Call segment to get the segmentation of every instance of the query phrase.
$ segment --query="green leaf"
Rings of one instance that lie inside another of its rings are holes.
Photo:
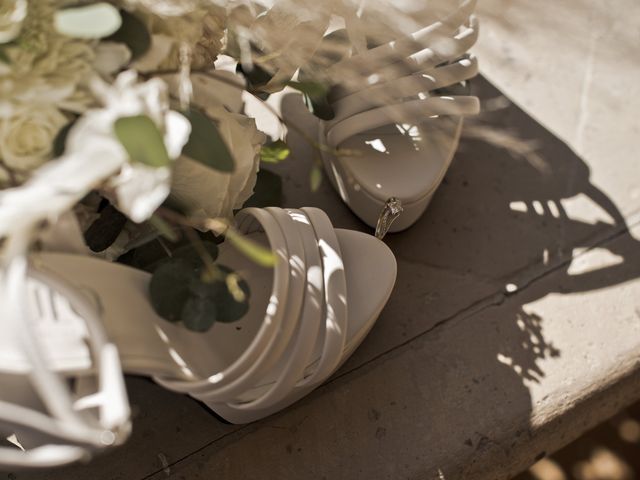
[[[246,71],[242,66],[239,62],[236,68],[236,72],[243,74],[247,82],[247,90],[256,92],[256,96],[265,102],[270,94],[267,92],[259,91],[262,89],[272,80],[273,74],[254,63],[252,70]]]
[[[10,58],[4,50],[0,48],[0,62],[9,65],[11,64],[11,60]]]
[[[230,228],[225,232],[225,237],[233,246],[250,259],[259,265],[265,267],[273,267],[276,263],[276,256],[271,250],[262,246],[243,236],[231,228]]]
[[[112,245],[116,240],[124,228],[127,222],[127,217],[115,208],[113,205],[109,204],[101,211],[99,216],[89,227],[84,234],[85,244],[94,252],[102,252]]]
[[[260,153],[262,162],[275,164],[285,160],[288,158],[291,152],[289,147],[285,142],[281,140],[276,141],[271,143],[263,146]]]
[[[227,146],[221,136],[215,123],[208,117],[197,109],[192,109],[187,112],[183,112],[190,122],[192,129],[190,137],[188,142],[183,149],[183,154],[194,160],[199,162],[213,169],[223,172],[230,173],[235,170],[235,162]]]
[[[159,216],[154,214],[149,218],[149,222],[164,238],[173,243],[176,243],[180,238],[174,227],[169,224],[166,220]]]
[[[320,187],[322,183],[323,178],[323,174],[321,169],[318,165],[314,165],[310,173],[310,187],[312,192],[316,192]]]
[[[185,304],[193,294],[189,284],[198,276],[198,269],[187,262],[182,260],[168,262],[161,265],[156,269],[152,276],[149,286],[149,290],[151,303],[156,313],[166,320],[174,323],[179,322],[182,318],[182,312]]]
[[[144,22],[134,15],[124,10],[120,10],[122,21],[121,27],[112,35],[105,40],[126,44],[132,54],[133,61],[145,54],[151,48],[151,36]]]
[[[203,260],[195,247],[191,244],[176,249],[172,254],[174,259],[188,262],[191,265],[199,268],[203,266]],[[207,241],[203,241],[199,243],[206,250],[212,261],[215,261],[219,253],[218,247],[215,243]]]
[[[117,137],[129,155],[130,159],[135,162],[139,162],[152,167],[162,167],[170,165],[170,159],[165,146],[162,134],[151,118],[145,115],[126,117],[118,119],[114,125],[114,130]]]
[[[220,282],[221,286],[216,285],[214,298],[218,313],[217,321],[224,323],[228,323],[236,321],[242,318],[249,311],[250,289],[246,281],[241,278],[237,285],[243,293],[244,298],[241,300],[236,299],[225,282]],[[234,272],[226,266],[219,265],[219,270],[228,276]]]
[[[189,297],[185,303],[181,312],[182,321],[187,329],[193,331],[202,333],[208,331],[216,321],[218,316],[218,309],[215,301],[212,297],[194,295]]]
[[[200,332],[208,331],[216,321],[227,323],[237,321],[247,313],[249,308],[250,290],[249,285],[230,269],[224,266],[217,266],[214,279],[208,280],[204,279],[202,262],[197,265],[185,258],[174,258],[160,265],[154,272],[149,285],[150,300],[156,313],[166,320],[173,323],[181,322],[190,330]],[[233,285],[235,292],[230,291],[229,284]],[[232,274],[234,282],[228,283]]]
[[[268,170],[263,169],[258,172],[257,177],[256,185],[254,188],[254,193],[243,206],[243,208],[252,207],[262,208],[272,206],[282,206],[283,189],[282,186],[282,178],[278,175]]]
[[[117,8],[110,4],[105,2],[100,2],[88,5],[82,5],[65,8],[56,11],[54,15],[54,25],[57,32],[70,37],[85,39],[97,39],[106,37],[112,35],[122,27],[122,18]]]
[[[315,98],[303,93],[303,100],[309,111],[317,117],[323,120],[328,121],[335,119],[335,113],[327,98],[325,97],[315,97]]]
[[[331,120],[335,117],[335,113],[328,99],[329,87],[320,83],[311,81],[303,81],[297,82],[291,81],[286,84],[299,91],[303,94],[303,99],[309,111],[319,118],[327,121]]]
[[[54,140],[53,147],[53,153],[56,158],[64,154],[66,144],[66,140],[69,133],[71,129],[74,125],[76,120],[72,121],[60,129]]]
[[[313,98],[326,97],[329,91],[328,87],[318,82],[308,81],[288,81],[287,85],[303,93],[308,95]]]

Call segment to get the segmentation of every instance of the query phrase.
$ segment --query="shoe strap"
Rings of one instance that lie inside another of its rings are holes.
[[[324,333],[324,340],[321,356],[312,373],[298,384],[299,388],[318,385],[329,377],[341,362],[346,341],[348,316],[347,306],[348,294],[341,249],[333,226],[327,216],[322,210],[315,208],[302,208],[302,210],[309,219],[314,230],[323,264],[323,273],[325,304]]]
[[[352,116],[365,111],[382,106],[402,103],[406,99],[411,98],[415,99],[419,94],[423,94],[469,80],[478,74],[478,63],[475,56],[471,55],[431,70],[427,73],[419,72],[363,89],[334,101],[332,107],[335,113],[335,119],[327,123],[328,128]]]
[[[327,141],[330,146],[336,147],[347,139],[359,134],[376,128],[395,123],[400,124],[408,123],[409,119],[423,118],[443,115],[460,116],[467,116],[479,113],[480,105],[477,97],[462,95],[464,96],[442,96],[408,101],[398,105],[389,105],[372,109],[350,117],[332,126],[327,133]]]
[[[306,281],[306,265],[304,247],[296,226],[291,217],[281,208],[270,207],[261,210],[261,214],[271,215],[273,220],[281,230],[285,243],[277,253],[283,256],[289,269],[290,280],[286,298],[276,298],[278,304],[280,304],[284,314],[282,323],[272,341],[261,353],[254,363],[235,381],[221,388],[213,388],[206,391],[201,390],[193,395],[198,399],[205,402],[232,402],[257,385],[263,380],[265,375],[275,367],[282,358],[285,351],[295,337],[295,332],[300,320],[305,293]]]
[[[320,328],[324,314],[324,293],[323,270],[317,238],[309,219],[302,210],[287,209],[286,212],[294,222],[298,235],[303,243],[306,262],[304,274],[305,280],[304,305],[297,323],[297,328],[288,348],[275,370],[278,374],[275,381],[262,393],[256,399],[246,402],[234,402],[228,406],[239,410],[252,410],[269,408],[289,395],[295,388],[297,383],[303,378],[304,372],[312,359],[317,341],[323,342],[325,330]],[[321,333],[323,338],[318,338]]]
[[[452,48],[451,40],[455,39],[468,30],[477,30],[477,24],[473,19],[473,13],[477,0],[463,0],[454,11],[443,19],[433,23],[414,33],[393,41],[356,54],[339,61],[327,69],[328,78],[340,78],[340,72],[345,70],[360,72],[366,75],[379,74],[387,67],[397,65],[400,60],[403,65],[407,58],[412,59],[418,63],[423,69],[432,67],[445,61],[454,59],[462,54],[468,47],[461,50],[462,45],[458,48]],[[469,23],[469,28],[464,24]]]
[[[121,443],[130,433],[130,413],[121,366],[115,346],[108,342],[95,307],[64,282],[55,276],[29,268],[24,253],[28,239],[19,233],[9,238],[8,243],[22,245],[15,249],[9,246],[0,278],[0,321],[3,327],[3,347],[7,347],[0,369],[5,372],[4,379],[24,382],[22,391],[30,397],[37,396],[44,407],[44,411],[33,409],[5,398],[0,403],[0,423],[11,428],[52,441],[57,438],[58,445],[42,445],[25,453],[9,449],[0,449],[0,464],[18,466],[63,465],[75,461],[81,456],[88,456],[91,451]],[[71,391],[62,374],[73,377],[80,375],[97,376],[98,388],[83,396]],[[81,362],[67,355],[67,348],[81,355]],[[87,343],[88,347],[78,349],[78,341]],[[64,334],[74,338],[64,339]]]
[[[187,380],[163,377],[154,377],[155,381],[166,388],[179,392],[189,394],[204,401],[204,397],[226,401],[233,400],[237,392],[254,387],[246,381],[248,374],[261,366],[261,361],[267,357],[274,345],[281,341],[278,336],[290,328],[286,325],[287,304],[292,282],[291,270],[289,260],[289,249],[286,238],[275,217],[265,209],[257,208],[247,208],[239,211],[234,220],[237,229],[244,234],[264,232],[276,257],[276,264],[273,268],[273,288],[270,300],[261,326],[250,346],[232,365],[222,371],[213,373],[205,379],[195,380]]]

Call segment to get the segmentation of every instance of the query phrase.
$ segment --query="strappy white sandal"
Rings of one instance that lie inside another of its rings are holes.
[[[85,460],[98,451],[123,443],[131,432],[130,411],[117,349],[107,338],[94,305],[60,278],[29,269],[25,257],[19,254],[6,261],[0,279],[0,321],[3,333],[0,337],[0,433],[7,437],[14,434],[23,448],[0,447],[0,468],[48,468]],[[18,243],[25,247],[27,242],[22,239]]]
[[[354,54],[329,68],[326,75],[330,80],[333,73],[349,68],[353,71],[368,72],[369,87],[356,89],[338,83],[332,90],[328,100],[336,116],[330,121],[321,122],[320,143],[330,146],[335,151],[359,151],[360,155],[346,154],[337,156],[321,151],[326,173],[343,200],[363,221],[376,229],[376,236],[382,238],[388,231],[395,232],[408,228],[422,215],[446,173],[457,147],[462,125],[462,117],[479,113],[479,100],[474,96],[442,94],[441,89],[465,82],[477,74],[478,69],[475,57],[465,54],[478,38],[478,24],[474,14],[475,0],[464,0],[449,16],[408,37]]]
[[[125,372],[149,376],[166,388],[188,394],[206,404],[216,413],[231,423],[247,423],[274,413],[298,400],[327,379],[353,352],[373,325],[390,294],[395,281],[396,267],[394,256],[383,243],[371,236],[357,232],[334,229],[323,211],[312,208],[294,210],[248,208],[236,216],[236,228],[255,241],[271,246],[278,260],[274,269],[260,267],[227,245],[221,245],[218,262],[242,274],[250,287],[251,300],[247,314],[240,320],[231,324],[218,322],[207,333],[196,333],[162,319],[154,311],[148,299],[149,274],[121,265],[81,256],[48,253],[38,254],[36,264],[44,271],[52,271],[99,298],[103,309],[103,321],[109,336],[117,344]]]

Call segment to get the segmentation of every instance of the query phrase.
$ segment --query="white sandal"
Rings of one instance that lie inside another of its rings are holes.
[[[446,173],[457,147],[462,125],[462,117],[479,113],[479,99],[469,95],[444,95],[437,90],[467,81],[477,73],[477,60],[466,53],[477,39],[478,25],[474,14],[475,0],[464,0],[450,16],[406,38],[370,49],[341,60],[328,69],[327,77],[331,80],[332,72],[349,67],[353,70],[368,73],[371,86],[357,90],[338,84],[332,90],[329,100],[335,114],[331,121],[321,122],[320,141],[334,150],[359,151],[360,155],[345,154],[337,156],[321,151],[326,173],[343,200],[363,221],[376,229],[376,236],[382,238],[388,231],[395,232],[408,228],[422,215]]]
[[[19,253],[5,264],[0,279],[0,319],[3,334],[0,338],[0,431],[5,437],[15,435],[22,448],[0,447],[0,466],[4,468],[46,468],[68,464],[88,458],[95,452],[123,443],[131,432],[130,411],[117,349],[109,342],[94,305],[59,278],[29,269],[25,257]]]
[[[63,254],[46,253],[37,255],[37,264],[46,271],[54,271],[83,290],[91,291],[100,299],[106,330],[119,349],[124,370],[129,373],[151,376],[158,383],[172,390],[186,393],[208,405],[214,412],[232,423],[247,423],[277,412],[301,398],[324,381],[348,358],[369,331],[389,297],[395,281],[396,267],[394,256],[383,243],[371,236],[357,232],[334,229],[323,211],[313,208],[294,210],[249,208],[242,211],[236,217],[237,228],[250,238],[272,248],[279,260],[273,270],[260,267],[227,245],[221,245],[218,262],[242,274],[251,291],[249,310],[241,320],[230,324],[216,323],[207,333],[196,333],[162,319],[154,311],[148,299],[149,273],[88,257]]]

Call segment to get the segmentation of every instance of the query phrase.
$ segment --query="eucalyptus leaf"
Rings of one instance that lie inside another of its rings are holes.
[[[308,95],[313,98],[327,97],[330,88],[318,82],[308,81],[288,81],[287,85],[299,91]]]
[[[149,223],[166,239],[173,243],[177,242],[180,238],[174,227],[169,224],[166,220],[159,216],[154,214],[149,219]]]
[[[335,119],[335,113],[331,105],[326,97],[313,97],[303,92],[303,100],[309,111],[317,117],[323,120],[328,121]]]
[[[189,120],[192,128],[189,140],[183,150],[183,154],[194,160],[199,162],[213,169],[227,173],[232,173],[235,169],[235,162],[215,123],[203,113],[196,109],[192,109],[183,113]]]
[[[242,318],[249,311],[250,289],[246,281],[242,279],[238,282],[238,286],[242,291],[245,298],[241,301],[235,298],[225,282],[222,282],[222,286],[215,288],[214,300],[218,311],[217,321],[224,323],[228,323],[236,321]],[[228,275],[233,273],[231,269],[219,264],[220,271]]]
[[[156,313],[166,320],[174,323],[181,322],[191,331],[204,332],[211,328],[217,321],[225,323],[237,321],[247,313],[249,308],[250,288],[246,281],[236,276],[233,287],[240,290],[240,299],[230,290],[227,282],[231,275],[237,275],[226,266],[216,266],[215,274],[210,280],[204,275],[202,262],[197,262],[185,255],[180,257],[175,256],[155,269],[149,285],[150,300]]]
[[[5,51],[1,48],[0,49],[0,62],[5,64],[10,65],[11,64],[11,60]]]
[[[144,22],[134,15],[125,10],[120,10],[122,21],[121,27],[112,35],[106,39],[109,41],[123,43],[128,47],[132,54],[132,60],[137,59],[146,53],[151,48],[151,36]]]
[[[286,84],[299,91],[303,94],[303,99],[309,111],[319,118],[326,121],[332,120],[335,116],[335,113],[328,99],[329,91],[329,87],[318,82],[308,81],[291,81]]]
[[[267,163],[271,163],[275,164],[285,160],[290,156],[291,151],[289,147],[283,140],[278,140],[263,146],[260,151],[261,161]]]
[[[56,158],[64,154],[65,149],[66,145],[66,140],[71,129],[75,125],[75,120],[74,120],[66,125],[60,129],[54,140],[53,145],[53,153]]]
[[[316,192],[320,187],[322,183],[323,177],[323,173],[321,169],[318,165],[314,165],[311,170],[310,175],[310,187],[312,192]]]
[[[84,234],[85,244],[94,252],[102,252],[112,245],[116,240],[126,225],[127,217],[115,208],[113,205],[109,204],[101,211],[99,216],[89,227]]]
[[[129,155],[130,159],[135,162],[139,162],[152,167],[162,167],[170,165],[170,158],[165,146],[162,134],[151,118],[145,115],[137,115],[139,116],[124,117],[117,120],[114,125],[114,131],[118,139]]]
[[[118,9],[106,2],[99,2],[87,5],[78,5],[57,10],[54,15],[54,25],[57,32],[70,37],[85,39],[99,39],[112,35],[122,27],[122,18]]]
[[[155,270],[151,278],[149,285],[149,290],[151,303],[156,313],[166,320],[175,323],[181,321],[184,305],[193,295],[190,285],[194,278],[197,278],[198,273],[198,269],[186,261],[180,260],[164,263]]]
[[[250,259],[259,265],[265,267],[273,267],[276,263],[276,256],[271,250],[243,236],[231,228],[228,228],[225,234],[226,239],[238,250]]]
[[[253,65],[251,70],[245,70],[242,66],[239,62],[236,68],[236,72],[243,74],[247,82],[247,90],[255,92],[256,96],[262,100],[267,100],[269,96],[269,93],[261,90],[270,82],[273,76],[272,74],[256,64]]]
[[[209,330],[218,319],[218,307],[213,297],[192,295],[185,302],[181,312],[181,319],[186,328],[192,331],[199,332],[205,332]]]

